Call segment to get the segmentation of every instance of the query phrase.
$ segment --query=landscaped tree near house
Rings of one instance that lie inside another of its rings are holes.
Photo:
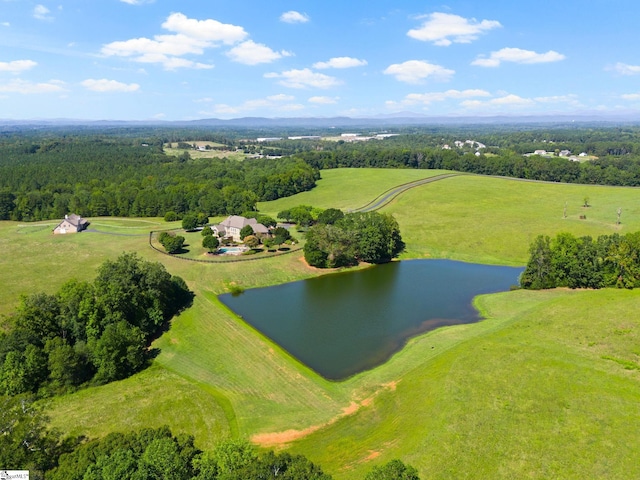
[[[251,235],[253,235],[254,231],[251,225],[245,225],[240,231],[240,239],[243,240],[248,236]]]
[[[166,251],[170,254],[178,253],[182,248],[186,239],[182,236],[176,235],[171,233],[163,232],[159,236],[158,240],[162,244]]]
[[[198,225],[198,218],[196,215],[192,214],[188,214],[183,217],[182,224],[182,228],[187,231],[191,231],[196,229]]]
[[[248,235],[248,236],[244,238],[244,244],[249,247],[251,248],[255,248],[259,246],[260,244],[260,240],[254,235]]]
[[[210,253],[215,251],[218,248],[219,244],[219,239],[212,235],[208,235],[203,238],[202,242],[202,246],[207,249]]]

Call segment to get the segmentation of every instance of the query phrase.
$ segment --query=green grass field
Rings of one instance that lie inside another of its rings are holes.
[[[230,313],[216,298],[233,283],[248,289],[312,277],[321,273],[305,266],[299,253],[256,261],[225,264],[200,264],[160,254],[148,247],[148,230],[176,226],[157,219],[92,219],[92,226],[104,232],[137,234],[133,236],[86,233],[54,237],[50,232],[56,222],[34,224],[0,223],[0,271],[12,281],[0,292],[0,313],[11,313],[21,293],[54,291],[69,278],[93,279],[97,266],[125,251],[135,251],[145,259],[162,262],[171,273],[182,276],[196,294],[194,306],[174,320],[171,329],[152,345],[161,351],[151,368],[126,380],[56,398],[47,407],[54,426],[68,433],[98,437],[110,431],[168,424],[176,431],[194,433],[198,445],[207,449],[229,434],[252,440],[265,447],[286,448],[320,463],[336,479],[361,479],[372,465],[399,458],[417,467],[424,478],[640,478],[636,452],[640,451],[640,292],[621,290],[583,291],[515,291],[479,297],[475,302],[487,319],[476,324],[444,328],[413,339],[386,364],[342,382],[329,382],[312,372]],[[579,236],[640,230],[635,202],[639,189],[540,184],[462,175],[412,189],[383,209],[397,217],[408,249],[403,258],[441,257],[505,264],[524,264],[531,237],[567,230]],[[392,186],[436,174],[426,170],[325,170],[315,190],[259,206],[270,214],[297,204],[359,208]],[[615,225],[617,207],[623,207],[622,225]],[[590,196],[591,208],[581,207],[584,196]],[[331,204],[331,198],[340,198],[343,205]],[[567,218],[562,217],[566,200]]]

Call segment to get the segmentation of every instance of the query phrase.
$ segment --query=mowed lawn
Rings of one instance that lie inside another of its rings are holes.
[[[569,232],[577,236],[590,235],[594,237],[605,234],[634,232],[640,230],[640,188],[609,187],[526,182],[518,180],[465,175],[448,178],[409,190],[398,197],[381,211],[393,214],[399,223],[407,248],[404,258],[452,258],[465,261],[495,264],[524,265],[528,258],[528,249],[533,239],[540,234],[553,236],[560,232]],[[618,207],[622,209],[621,224],[616,224]],[[589,207],[583,207],[585,196],[589,198]]]
[[[299,205],[309,205],[321,208],[337,208],[347,211],[364,206],[388,190],[399,185],[442,174],[447,172],[443,170],[388,169],[364,168],[366,169],[345,168],[339,169],[321,170],[321,178],[317,183],[317,187],[309,191],[273,201],[259,203],[258,208],[261,212],[275,216],[278,212]]]
[[[399,458],[417,467],[424,478],[639,478],[635,452],[640,451],[640,396],[638,292],[625,290],[514,292],[478,297],[477,304],[488,319],[476,324],[444,328],[413,339],[386,364],[342,382],[328,382],[303,366],[228,311],[215,298],[232,284],[253,288],[311,277],[320,273],[305,266],[299,253],[255,261],[227,264],[200,264],[160,254],[148,247],[148,230],[173,226],[156,219],[94,219],[99,230],[140,235],[130,236],[87,233],[54,238],[48,226],[0,222],[1,271],[13,284],[0,293],[2,313],[12,312],[20,293],[55,290],[69,278],[93,279],[97,265],[126,251],[137,251],[142,258],[162,262],[171,273],[182,276],[196,294],[194,305],[174,320],[171,329],[152,345],[161,351],[152,368],[121,382],[82,391],[53,400],[47,408],[54,426],[67,433],[100,436],[110,431],[168,424],[176,431],[194,433],[198,445],[206,449],[228,435],[251,439],[265,448],[285,448],[318,462],[337,479],[362,478],[372,465]],[[445,179],[407,191],[382,210],[397,217],[407,246],[405,257],[439,256],[487,263],[524,264],[530,239],[539,233],[570,231],[577,235],[635,231],[640,225],[634,218],[633,202],[640,191],[632,189],[540,184],[469,176]],[[317,190],[260,206],[268,214],[302,203],[331,208],[330,197],[347,197],[352,209],[365,204],[393,186],[442,172],[348,169],[324,171]],[[584,195],[591,198],[586,220],[580,220]],[[370,189],[370,198],[347,186],[358,184]],[[615,225],[617,207],[623,207],[622,225]],[[313,193],[318,201],[300,198]],[[568,219],[562,219],[565,200]],[[286,304],[264,307],[287,309]],[[395,184],[388,179],[398,171]]]

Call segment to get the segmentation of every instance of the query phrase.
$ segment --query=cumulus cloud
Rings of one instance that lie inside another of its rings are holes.
[[[280,21],[287,23],[305,23],[310,20],[307,14],[302,13],[295,11],[288,11],[283,13],[280,17]]]
[[[34,61],[30,60],[17,60],[9,62],[0,62],[0,72],[7,72],[16,74],[30,69],[36,66],[38,64]]]
[[[479,35],[487,32],[492,29],[501,27],[500,22],[493,20],[483,20],[479,22],[475,18],[468,19],[457,15],[438,12],[430,14],[420,18],[427,18],[419,28],[409,30],[407,35],[417,40],[431,42],[436,45],[441,46],[448,46],[454,43],[469,43],[477,39]]]
[[[421,83],[428,78],[443,81],[449,80],[454,74],[454,70],[447,69],[441,66],[424,61],[416,60],[412,60],[397,64],[393,64],[386,68],[383,73],[389,75],[393,75],[399,81],[415,84]]]
[[[217,104],[213,105],[211,110],[198,112],[203,115],[220,115],[224,116],[231,115],[235,115],[262,110],[267,110],[270,112],[278,111],[285,112],[300,110],[305,108],[303,105],[291,102],[296,98],[285,94],[278,94],[276,95],[268,96],[264,98],[247,100],[239,105]]]
[[[172,13],[161,26],[167,30],[181,34],[193,39],[198,39],[206,42],[223,43],[229,45],[236,43],[245,39],[249,35],[242,27],[230,24],[224,24],[213,19],[201,20],[191,19],[180,13]]]
[[[63,82],[55,80],[50,80],[49,82],[35,83],[20,79],[16,79],[5,84],[0,83],[0,93],[10,93],[31,94],[52,93],[64,91]]]
[[[619,62],[613,66],[612,70],[622,75],[628,76],[632,75],[636,75],[640,74],[640,65],[631,65]]]
[[[531,99],[512,94],[508,94],[503,96],[484,101],[476,100],[466,100],[460,103],[463,107],[472,109],[487,108],[495,109],[497,107],[521,107],[534,105],[535,101]]]
[[[179,68],[193,68],[197,69],[214,68],[211,64],[195,62],[181,57],[188,55],[202,55],[206,49],[224,45],[232,45],[245,39],[248,35],[242,27],[229,24],[224,24],[212,19],[203,20],[191,19],[180,13],[172,13],[161,26],[172,34],[156,35],[152,39],[144,37],[112,42],[102,46],[101,53],[106,56],[114,56],[129,57],[136,61],[143,63],[158,63],[163,65],[165,69],[171,70]]]
[[[113,80],[103,79],[95,80],[97,79],[88,79],[81,82],[82,86],[89,90],[97,92],[134,92],[139,90],[140,86],[135,83],[127,84]]]
[[[510,62],[524,64],[547,63],[560,61],[566,58],[564,55],[552,50],[545,53],[538,53],[533,51],[516,48],[504,48],[500,50],[492,52],[488,58],[483,56],[479,57],[471,63],[472,65],[486,67],[497,67],[503,62]]]
[[[547,96],[541,97],[535,97],[534,100],[539,103],[548,104],[556,104],[563,103],[568,104],[575,107],[583,107],[582,103],[578,100],[578,96],[574,94],[570,94],[566,95]]]
[[[332,104],[336,104],[340,97],[315,96],[313,96],[308,99],[309,104],[310,103],[319,104],[325,104],[323,105]]]
[[[291,53],[284,50],[279,52],[275,51],[263,44],[257,43],[251,40],[248,40],[234,47],[227,52],[227,56],[236,62],[248,65],[256,65],[262,63],[270,63],[285,56],[291,56]]]
[[[272,95],[267,97],[266,96],[267,100],[274,101],[278,102],[291,101],[295,100],[295,97],[291,95],[283,94],[275,94],[277,95]]]
[[[488,97],[492,95],[488,92],[480,89],[472,89],[460,90],[450,89],[450,90],[439,92],[415,93],[409,94],[400,102],[390,101],[386,102],[387,106],[392,107],[416,105],[421,104],[427,106],[435,102],[440,102],[452,99],[465,99],[477,97]]]
[[[339,69],[358,67],[367,65],[367,61],[355,58],[349,57],[335,57],[325,62],[318,62],[313,64],[313,68],[320,69],[334,68]]]
[[[316,88],[327,89],[341,84],[340,80],[334,77],[315,72],[307,68],[303,69],[294,69],[280,73],[268,73],[263,76],[266,78],[276,78],[281,80],[278,83],[284,86],[292,88]]]
[[[53,18],[50,14],[50,10],[45,6],[41,4],[39,4],[34,7],[33,12],[33,17],[39,20],[46,20],[44,21],[52,20]]]

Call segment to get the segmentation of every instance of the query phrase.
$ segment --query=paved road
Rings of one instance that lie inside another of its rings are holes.
[[[366,212],[378,210],[389,203],[398,196],[408,190],[416,187],[451,177],[462,175],[462,173],[447,173],[411,182],[392,188],[365,206],[352,210],[354,212]]]

